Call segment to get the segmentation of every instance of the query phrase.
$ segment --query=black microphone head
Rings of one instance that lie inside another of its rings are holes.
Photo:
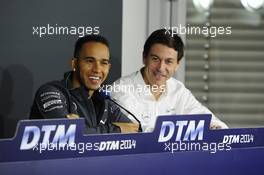
[[[106,91],[108,90],[99,89],[99,92],[100,96],[106,99],[109,99],[110,97],[110,92]]]

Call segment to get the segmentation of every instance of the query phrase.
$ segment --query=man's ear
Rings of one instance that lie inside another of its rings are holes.
[[[146,58],[147,59],[145,54],[144,53],[143,51],[142,56],[142,60],[144,65],[146,65],[146,60],[147,62]]]
[[[72,58],[71,61],[70,65],[71,63],[71,68],[73,72],[74,70],[74,73],[77,69],[77,58]]]
[[[174,73],[175,74],[178,69],[180,65],[180,61],[178,62],[177,63],[177,64],[175,68]]]

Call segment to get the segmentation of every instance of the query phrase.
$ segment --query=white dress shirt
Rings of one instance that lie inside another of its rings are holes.
[[[157,117],[161,115],[166,115],[201,114],[212,114],[212,119],[211,124],[213,123],[218,125],[222,128],[227,128],[227,125],[214,116],[210,110],[205,107],[199,102],[196,99],[188,89],[184,85],[184,84],[174,78],[167,79],[166,85],[162,94],[157,101],[148,87],[145,83],[142,76],[141,72],[137,71],[114,82],[109,90],[112,98],[117,102],[128,110],[136,116],[140,121],[144,132],[149,132],[153,131]],[[135,121],[131,116],[130,117],[131,121]]]

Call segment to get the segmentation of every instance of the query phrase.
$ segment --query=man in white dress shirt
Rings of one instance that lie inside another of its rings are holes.
[[[211,111],[202,105],[184,85],[184,84],[174,78],[173,77],[179,66],[181,60],[184,54],[184,45],[180,37],[174,34],[172,36],[172,31],[168,31],[164,29],[160,29],[155,31],[149,36],[144,45],[143,58],[144,67],[137,71],[114,82],[111,87],[110,91],[112,98],[135,115],[140,121],[144,132],[149,132],[153,131],[157,117],[161,115],[171,115],[194,114],[212,114],[212,118],[210,126],[211,129],[220,129],[227,128],[227,125],[214,116]]]

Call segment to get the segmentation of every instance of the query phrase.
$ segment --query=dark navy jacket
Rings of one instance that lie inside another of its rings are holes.
[[[62,81],[55,81],[47,83],[41,86],[36,93],[34,101],[31,110],[30,115],[30,119],[42,119],[61,118],[65,118],[67,114],[76,114],[85,119],[86,126],[85,133],[88,134],[113,133],[120,132],[120,128],[117,126],[112,124],[112,122],[131,122],[120,110],[114,103],[100,95],[100,93],[96,90],[90,99],[87,92],[83,87],[73,89],[72,86],[71,79],[72,73],[68,71]]]

